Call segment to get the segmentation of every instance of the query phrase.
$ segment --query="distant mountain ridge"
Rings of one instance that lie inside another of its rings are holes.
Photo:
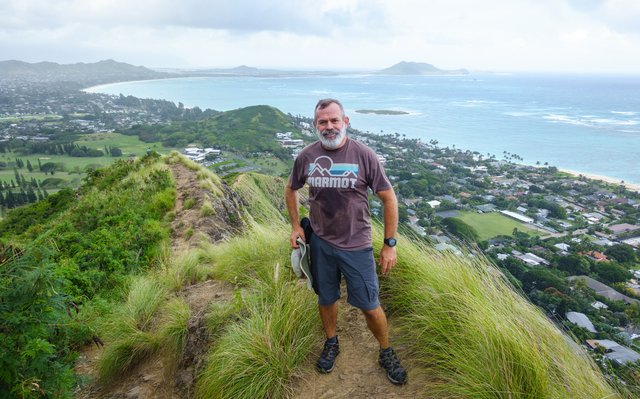
[[[469,74],[468,70],[464,69],[450,70],[443,70],[436,67],[431,64],[426,63],[402,61],[388,68],[378,71],[377,74],[394,75],[452,75]]]
[[[175,77],[175,74],[154,71],[148,68],[115,61],[110,59],[92,63],[61,64],[49,62],[30,63],[16,60],[0,61],[0,79],[21,79],[29,81],[52,82],[74,82],[84,84],[93,84],[110,83],[122,81],[155,79]]]

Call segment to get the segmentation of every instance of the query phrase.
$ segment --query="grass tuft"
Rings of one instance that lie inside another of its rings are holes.
[[[244,311],[244,301],[241,294],[241,290],[237,289],[231,302],[227,303],[221,303],[215,302],[210,305],[208,313],[206,317],[206,322],[207,328],[211,335],[218,335],[231,321],[238,321],[240,316]]]
[[[130,288],[126,304],[126,316],[131,318],[132,322],[141,330],[148,330],[151,321],[154,314],[159,306],[164,300],[167,294],[167,289],[152,276],[136,277]]]
[[[158,339],[162,346],[162,350],[170,360],[170,364],[176,365],[180,355],[184,348],[188,334],[188,321],[191,315],[190,308],[183,298],[172,298],[163,306],[161,320],[161,327],[158,334]]]
[[[212,204],[209,200],[205,200],[202,205],[200,209],[200,213],[202,217],[207,217],[215,215],[215,211]]]
[[[194,207],[196,203],[196,199],[192,198],[188,198],[184,201],[183,206],[183,208],[186,209],[190,209]]]
[[[214,277],[243,285],[252,284],[255,278],[262,281],[268,281],[271,277],[276,263],[286,265],[290,263],[290,248],[286,239],[289,234],[284,224],[275,224],[267,227],[259,225],[255,225],[243,236],[231,239],[227,242],[214,246],[203,245],[203,259],[214,264]],[[282,239],[273,239],[278,236]]]
[[[159,278],[162,284],[170,290],[176,292],[180,290],[186,285],[190,285],[204,280],[210,271],[211,267],[203,264],[201,261],[201,255],[199,250],[191,250],[177,254],[169,263],[168,267],[160,274]]]
[[[401,239],[398,248],[398,264],[389,277],[383,279],[383,302],[400,328],[402,339],[416,361],[433,377],[431,385],[425,388],[432,397],[495,398],[603,398],[617,397],[586,353],[547,319],[541,311],[515,292],[501,272],[479,253],[470,253],[460,257]],[[379,228],[374,242],[382,241]]]
[[[239,322],[228,327],[219,338],[213,350],[209,355],[204,369],[197,382],[195,398],[286,398],[290,393],[289,383],[291,376],[298,372],[316,340],[319,324],[314,294],[284,276],[284,273],[272,273],[268,280],[253,279],[253,293],[245,302],[247,315]]]
[[[107,345],[98,363],[98,373],[100,380],[105,382],[110,381],[123,374],[144,359],[149,356],[157,352],[160,347],[160,342],[152,333],[141,331],[129,325],[122,325],[121,336],[114,342]]]

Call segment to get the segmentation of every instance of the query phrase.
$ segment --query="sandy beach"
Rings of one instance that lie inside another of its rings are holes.
[[[622,179],[612,178],[614,177],[604,176],[581,172],[565,169],[559,169],[560,171],[576,176],[576,177],[583,176],[589,179],[604,181],[604,182],[619,185],[621,184]],[[623,184],[626,189],[631,191],[640,192],[640,184],[624,182]]]

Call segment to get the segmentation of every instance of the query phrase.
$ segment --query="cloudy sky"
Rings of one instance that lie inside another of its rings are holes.
[[[380,69],[401,61],[427,62],[444,69],[466,68],[472,70],[640,73],[640,0],[278,0],[272,1],[240,0],[0,0],[0,60],[16,59],[30,62],[51,61],[63,63],[90,62],[107,59],[154,67],[231,67],[241,65],[304,69]]]

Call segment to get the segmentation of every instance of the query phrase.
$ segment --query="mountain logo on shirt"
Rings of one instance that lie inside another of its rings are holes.
[[[334,163],[332,159],[326,156],[319,156],[313,163],[309,164],[307,182],[310,187],[327,188],[350,188],[355,189],[359,168],[359,164],[341,163]]]

